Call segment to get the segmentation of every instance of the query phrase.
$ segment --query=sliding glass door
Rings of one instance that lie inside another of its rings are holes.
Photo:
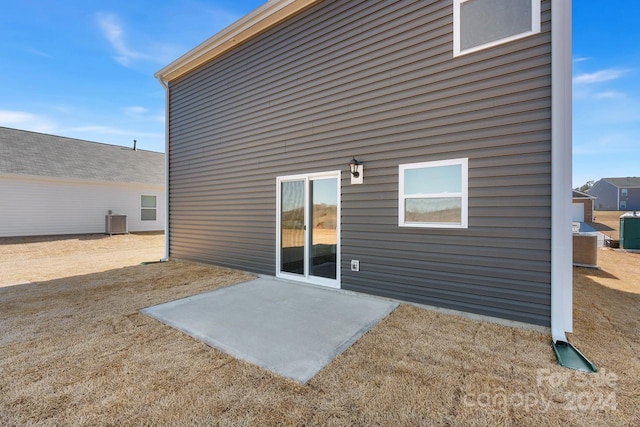
[[[334,287],[339,287],[339,192],[340,172],[302,175],[278,178],[278,185],[277,276]]]

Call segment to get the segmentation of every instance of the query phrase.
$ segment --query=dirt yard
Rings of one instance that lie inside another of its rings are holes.
[[[548,334],[490,324],[403,305],[303,386],[221,353],[138,312],[141,308],[247,280],[250,275],[225,269],[181,262],[142,265],[138,262],[161,257],[163,236],[127,236],[89,239],[76,238],[59,241],[21,242],[0,241],[1,279],[3,283],[37,282],[0,287],[0,425],[398,425],[431,425],[640,426],[640,282],[640,254],[599,250],[601,270],[575,268],[575,332],[569,339],[599,366],[599,374],[580,373],[557,366]]]
[[[589,224],[597,230],[615,240],[619,240],[620,217],[627,211],[594,211],[595,222]]]
[[[128,266],[137,265],[145,261],[158,261],[164,256],[164,233],[141,233],[109,236],[103,234],[33,237],[0,238],[0,287],[8,285],[36,282],[105,271]]]

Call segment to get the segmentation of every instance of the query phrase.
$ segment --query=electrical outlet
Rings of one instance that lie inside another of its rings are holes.
[[[360,267],[359,260],[351,260],[351,271],[360,271]]]

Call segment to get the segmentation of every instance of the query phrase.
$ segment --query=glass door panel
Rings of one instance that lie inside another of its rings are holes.
[[[310,245],[309,252],[309,275],[331,279],[337,279],[337,255],[338,233],[337,227],[338,221],[338,194],[336,178],[310,179],[309,190],[311,208],[309,213],[310,217],[309,238]]]
[[[305,180],[296,180],[294,181],[285,181],[281,183],[281,204],[280,208],[281,228],[281,259],[280,271],[294,274],[305,275],[304,265],[305,255]]]

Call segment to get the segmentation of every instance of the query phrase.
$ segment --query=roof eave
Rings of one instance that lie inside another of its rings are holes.
[[[321,0],[269,0],[268,2],[208,39],[154,74],[157,79],[166,82],[171,82],[203,64],[212,60],[237,47],[282,22],[301,12]]]
[[[585,198],[596,199],[597,197],[582,191],[576,190],[574,188],[573,193],[578,193],[578,196],[573,196],[574,200],[576,198]]]

